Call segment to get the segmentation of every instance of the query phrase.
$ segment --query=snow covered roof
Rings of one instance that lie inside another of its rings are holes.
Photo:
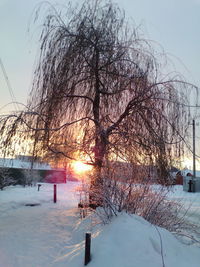
[[[31,167],[32,162],[27,160],[23,160],[19,158],[0,158],[0,167],[15,168],[28,169],[32,168]],[[33,165],[33,169],[40,170],[50,170],[51,168],[51,166],[47,163],[38,162],[34,162]]]
[[[193,174],[193,170],[187,169],[183,169],[181,172],[183,176],[185,176],[189,173]],[[196,177],[200,177],[200,171],[198,170],[196,170]]]

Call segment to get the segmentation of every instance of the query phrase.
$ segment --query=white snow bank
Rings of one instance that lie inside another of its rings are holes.
[[[65,184],[57,184],[57,203],[53,203],[53,184],[43,184],[38,192],[36,187],[28,187],[24,188],[19,186],[13,186],[7,187],[4,191],[0,191],[0,267],[42,267],[57,266],[54,262],[59,256],[66,252],[65,246],[71,242],[73,229],[79,219],[77,213],[77,197],[74,190],[78,183],[71,183]],[[39,206],[31,207],[24,206],[28,203],[39,203]],[[79,240],[75,240],[73,242],[79,242]]]
[[[175,267],[179,266],[184,267],[200,267],[200,249],[192,246],[187,246],[179,242],[172,234],[165,230],[150,224],[142,218],[138,216],[130,216],[126,214],[122,214],[114,219],[111,224],[105,226],[100,233],[93,233],[92,244],[92,259],[88,266],[93,267],[133,267],[137,266],[144,267],[159,267],[163,266],[170,267]],[[70,263],[66,266],[79,267],[83,266],[83,260],[84,254],[80,244],[74,248],[74,252],[66,256],[65,260]]]
[[[92,267],[175,267],[179,266],[184,267],[200,267],[200,248],[193,246],[188,246],[183,244],[179,241],[169,232],[161,228],[157,228],[138,216],[132,216],[122,213],[118,217],[114,218],[110,224],[103,226],[98,225],[93,226],[94,218],[91,216],[83,220],[80,219],[79,212],[77,208],[78,198],[74,191],[77,183],[69,182],[66,184],[61,184],[57,185],[58,195],[58,203],[53,203],[53,184],[43,184],[38,192],[36,187],[29,187],[25,188],[18,186],[11,186],[0,192],[0,267],[84,267],[84,239],[86,231],[92,233],[92,260],[87,266]],[[170,195],[179,198],[181,193],[179,189]],[[26,203],[37,203],[41,205],[32,207],[25,207]],[[182,193],[184,198],[185,192]]]
[[[189,221],[199,226],[199,230],[200,228],[200,192],[198,192],[192,193],[183,191],[183,186],[181,185],[177,185],[172,188],[172,189],[173,190],[168,193],[168,198],[175,201],[179,203],[184,207],[185,211],[183,209],[183,214],[186,210],[187,211],[186,215],[186,219],[187,217]]]

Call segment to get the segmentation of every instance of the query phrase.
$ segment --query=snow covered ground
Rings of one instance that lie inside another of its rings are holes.
[[[84,266],[84,237],[86,232],[92,232],[92,261],[87,265],[93,267],[168,267],[200,267],[200,247],[197,245],[186,245],[177,240],[172,234],[165,230],[151,225],[140,217],[122,214],[117,217],[108,225],[98,225],[94,226],[94,221],[93,217],[88,217],[82,220],[80,219],[79,212],[77,208],[78,196],[75,192],[78,183],[71,182],[57,185],[58,199],[57,203],[53,203],[53,184],[43,184],[38,192],[36,187],[29,187],[25,188],[18,186],[11,186],[0,192],[0,267],[59,267],[63,266],[72,267],[79,267]],[[200,223],[200,193],[191,194],[183,191],[181,186],[175,186],[173,192],[169,194],[169,197],[181,202],[186,206],[191,206],[189,217],[196,223]],[[34,203],[38,205],[32,207],[24,205]]]
[[[192,193],[190,193],[183,191],[183,189],[182,185],[177,185],[173,187],[171,192],[169,192],[168,197],[180,203],[187,211],[186,217],[188,220],[189,221],[195,224],[199,227],[199,231],[200,229],[200,192]]]

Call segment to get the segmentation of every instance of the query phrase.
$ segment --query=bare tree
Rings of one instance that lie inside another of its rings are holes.
[[[0,168],[0,190],[1,190],[5,189],[3,188],[10,185],[16,182],[14,180],[11,176],[10,172],[8,168]]]
[[[35,140],[32,144],[32,153],[44,156],[53,153],[62,160],[63,156],[69,159],[85,158],[88,164],[92,164],[94,168],[93,178],[91,182],[93,188],[97,189],[102,182],[101,170],[107,160],[130,160],[136,164],[152,164],[157,167],[158,174],[162,182],[166,181],[171,160],[173,156],[182,153],[182,144],[189,115],[187,104],[186,91],[191,86],[183,81],[177,76],[164,76],[160,68],[160,62],[149,42],[142,38],[135,27],[130,27],[125,18],[124,12],[120,10],[118,6],[109,1],[95,1],[87,0],[81,5],[74,8],[70,5],[62,12],[58,12],[53,6],[48,7],[40,39],[41,43],[41,50],[27,110],[18,115],[12,115],[1,120],[2,126],[1,133],[8,131],[3,145],[10,145],[12,138],[16,136],[16,131],[20,129],[22,137]]]

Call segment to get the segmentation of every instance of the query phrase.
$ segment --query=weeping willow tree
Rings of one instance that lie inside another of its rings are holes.
[[[73,7],[69,5],[59,13],[53,6],[47,8],[40,38],[40,53],[32,89],[26,110],[18,114],[11,115],[1,119],[1,131],[3,138],[3,149],[10,147],[13,138],[29,140],[29,147],[34,155],[55,155],[59,161],[64,157],[71,160],[83,157],[87,163],[94,166],[94,172],[92,186],[97,188],[102,181],[101,171],[105,164],[105,160],[125,160],[129,159],[136,164],[152,164],[157,167],[159,175],[164,182],[167,178],[169,168],[172,158],[182,153],[182,142],[184,138],[190,115],[186,96],[189,86],[176,75],[172,76],[163,74],[163,69],[160,69],[160,59],[151,46],[135,28],[127,22],[123,11],[110,1],[87,0],[80,6]]]

